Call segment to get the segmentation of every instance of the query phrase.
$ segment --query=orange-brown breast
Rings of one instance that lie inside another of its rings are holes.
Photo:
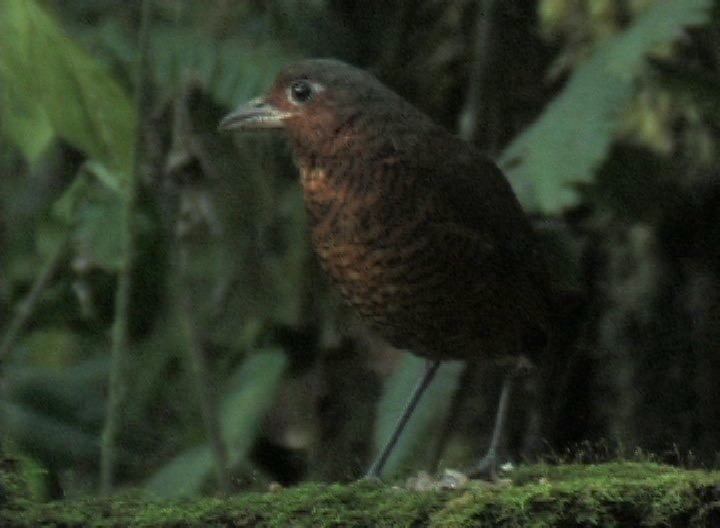
[[[382,335],[397,347],[410,349],[418,355],[439,359],[484,357],[516,353],[516,328],[508,321],[513,315],[506,305],[506,292],[499,292],[504,287],[489,276],[483,277],[477,259],[491,242],[482,239],[477,233],[450,222],[444,223],[433,193],[419,187],[412,178],[393,177],[392,161],[366,165],[364,174],[334,174],[329,167],[300,170],[311,225],[313,244],[323,266],[347,302]]]

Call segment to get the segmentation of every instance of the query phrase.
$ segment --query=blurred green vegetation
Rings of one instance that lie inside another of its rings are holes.
[[[378,342],[329,292],[309,249],[301,194],[286,146],[280,137],[231,137],[215,132],[222,113],[264,91],[282,66],[300,57],[333,56],[366,68],[449,129],[472,125],[465,133],[500,162],[551,251],[561,296],[556,338],[538,377],[520,390],[504,456],[516,460],[572,451],[587,440],[605,439],[617,452],[639,446],[664,460],[685,465],[715,465],[720,441],[720,230],[720,182],[717,177],[720,101],[720,30],[717,3],[710,0],[523,0],[518,2],[406,0],[366,3],[349,0],[191,1],[6,0],[0,4],[0,427],[3,449],[22,459],[34,494],[44,498],[98,493],[102,463],[116,487],[138,487],[164,497],[265,488],[271,481],[348,480],[359,477],[407,394],[420,362]],[[500,379],[494,366],[447,364],[388,469],[396,476],[439,466],[470,466],[488,439]],[[128,304],[118,303],[123,273],[129,278]],[[113,346],[122,350],[122,362],[110,361]],[[148,24],[147,40],[139,38],[142,21]]]

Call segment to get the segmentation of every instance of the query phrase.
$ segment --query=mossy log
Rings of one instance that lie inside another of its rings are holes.
[[[169,501],[157,501],[125,496],[44,503],[33,502],[8,470],[12,465],[0,464],[0,526],[126,527],[131,526],[228,526],[299,527],[406,526],[451,527],[474,526],[510,527],[586,527],[590,526],[697,527],[720,527],[720,472],[688,470],[648,463],[612,463],[603,465],[531,466],[515,469],[510,480],[497,485],[471,481],[461,489],[420,491],[375,482],[363,481],[347,485],[310,483],[261,493],[245,493],[226,498],[204,498]]]

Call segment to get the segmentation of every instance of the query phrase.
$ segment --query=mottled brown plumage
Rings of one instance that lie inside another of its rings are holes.
[[[481,360],[536,356],[545,343],[548,292],[545,266],[529,224],[507,181],[495,164],[470,145],[439,126],[368,73],[335,60],[307,60],[292,65],[280,73],[267,96],[242,107],[222,121],[221,128],[285,128],[300,172],[315,250],[325,268],[347,302],[392,344],[433,360],[452,359]]]

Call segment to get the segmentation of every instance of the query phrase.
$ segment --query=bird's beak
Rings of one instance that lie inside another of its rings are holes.
[[[285,119],[293,115],[293,113],[280,110],[267,103],[263,97],[260,97],[240,106],[221,120],[219,124],[218,129],[222,131],[231,130],[264,129],[283,128]]]

